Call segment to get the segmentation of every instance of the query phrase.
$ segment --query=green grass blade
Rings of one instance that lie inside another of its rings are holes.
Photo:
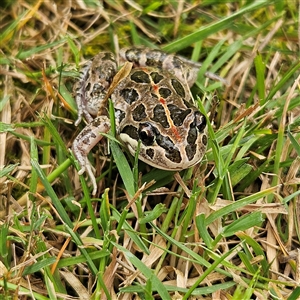
[[[53,300],[53,299],[46,297],[37,292],[35,292],[30,289],[25,288],[19,284],[13,284],[2,279],[3,277],[0,280],[0,285],[1,287],[6,288],[11,291],[18,292],[18,294],[23,293],[27,295],[32,295],[34,296],[36,300]],[[11,299],[10,297],[9,299]]]
[[[254,202],[273,193],[275,190],[276,192],[276,187],[272,187],[272,188],[267,189],[251,195],[239,200],[220,209],[210,214],[206,219],[206,226],[210,224],[214,221],[220,218],[224,215],[227,215],[232,212],[236,211],[240,208],[246,205]]]
[[[300,145],[299,141],[300,139],[297,140],[292,134],[290,130],[289,129],[288,127],[287,133],[288,137],[290,140],[293,146],[296,151],[298,156],[300,156]]]
[[[266,6],[271,5],[272,1],[264,0],[259,1],[255,1],[236,12],[232,14],[228,17],[223,18],[223,19],[198,30],[195,32],[187,36],[176,41],[170,43],[166,46],[163,47],[163,50],[167,52],[176,52],[187,47],[191,45],[196,41],[203,40],[212,34],[225,29],[232,26],[233,21],[239,17],[254,10],[257,10]]]
[[[127,221],[123,220],[122,222],[122,218],[124,218],[123,213],[122,215],[114,208],[112,208],[112,214],[115,219],[121,224],[123,230],[126,230],[127,233],[134,243],[143,251],[148,254],[149,254],[149,250],[140,237],[133,228],[129,225]]]
[[[298,300],[300,297],[300,287],[298,287],[300,286],[296,287],[294,291],[291,293],[287,299],[288,300]]]
[[[273,86],[266,98],[266,101],[268,101],[272,99],[275,95],[278,92],[282,89],[284,85],[288,84],[288,80],[289,81],[296,75],[294,74],[299,74],[300,67],[300,63],[298,60],[297,63],[292,64],[288,71],[285,72],[280,80],[277,84]]]
[[[253,249],[256,256],[260,256],[264,258],[261,261],[261,266],[262,264],[264,274],[266,274],[267,273],[269,269],[269,265],[265,256],[265,254],[263,250],[260,246],[254,239],[243,232],[239,232],[235,234],[241,239],[241,240],[246,241],[247,245],[251,246]]]
[[[166,288],[162,283],[146,265],[138,258],[125,248],[115,243],[113,243],[116,248],[119,249],[136,268],[140,272],[149,280],[152,282],[152,287],[154,291],[157,291],[161,298],[166,300],[170,299],[171,300],[171,298]]]
[[[83,244],[80,238],[77,233],[73,232],[72,227],[73,229],[73,225],[68,215],[65,210],[65,209],[55,193],[46,177],[36,161],[32,159],[31,163],[33,168],[35,168],[37,172],[39,177],[43,184],[47,193],[51,199],[61,219],[65,224],[67,230],[71,235],[75,242],[78,246],[82,246]],[[87,252],[84,247],[79,247],[80,250],[83,255],[85,255],[88,264],[94,274],[97,274],[97,269],[92,261],[89,256]]]
[[[212,263],[210,267],[206,269],[203,273],[196,281],[186,294],[184,296],[182,299],[184,300],[188,300],[190,296],[191,296],[193,292],[202,281],[211,273],[215,270],[217,266],[221,264],[226,258],[227,257],[234,251],[236,247],[234,247],[231,249],[223,255],[218,258]]]
[[[203,240],[205,244],[208,249],[212,249],[213,246],[212,245],[213,240],[207,229],[207,227],[205,223],[205,214],[202,213],[202,214],[197,215],[195,219],[197,228],[199,233],[201,233],[201,237]]]
[[[12,37],[21,20],[25,17],[28,12],[29,11],[25,11],[17,18],[4,30],[2,32],[0,35],[0,45],[6,45],[4,44],[8,41],[6,40],[11,40]]]
[[[234,221],[229,225],[224,227],[221,235],[227,237],[234,235],[235,235],[236,232],[246,230],[255,226],[259,226],[264,220],[264,219],[261,212],[257,211],[250,214],[245,215]]]
[[[254,60],[255,67],[256,71],[257,85],[258,94],[261,107],[262,106],[266,103],[265,94],[265,75],[264,77],[265,71],[265,65],[263,62],[262,57],[260,53],[257,53],[257,54]]]
[[[133,198],[135,194],[134,183],[134,178],[133,173],[126,158],[124,154],[121,150],[118,144],[114,140],[110,140],[110,148],[121,177],[122,179],[129,196]],[[116,132],[115,125],[114,109],[111,101],[109,101],[109,109],[111,124],[111,130],[113,133]],[[112,135],[115,136],[115,134]]]
[[[67,40],[67,38],[62,38],[62,39],[51,43],[47,43],[44,45],[39,46],[30,48],[30,50],[25,51],[21,50],[17,55],[16,57],[21,60],[27,59],[28,58],[34,55],[44,51],[60,45],[66,42]]]

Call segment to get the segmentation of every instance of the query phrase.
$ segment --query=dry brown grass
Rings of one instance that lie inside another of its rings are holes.
[[[188,1],[161,2],[105,1],[99,5],[92,1],[90,7],[83,1],[6,1],[1,5],[0,50],[1,102],[0,169],[0,299],[106,299],[169,299],[297,299],[300,294],[300,201],[299,197],[300,167],[299,20],[297,4],[292,1],[258,1],[249,5],[254,7],[243,12],[242,2],[211,4]],[[125,186],[111,156],[103,156],[103,148],[95,149],[94,165],[100,178],[97,199],[91,198],[84,180],[79,178],[68,149],[79,131],[73,124],[77,114],[72,92],[80,63],[100,51],[109,49],[117,53],[120,48],[139,44],[178,52],[188,58],[205,60],[204,67],[225,77],[231,84],[226,87],[202,77],[192,91],[202,99],[213,125],[214,133],[210,132],[211,143],[202,164],[185,173],[175,175],[140,165],[139,173],[127,174],[136,180],[133,193]],[[227,22],[218,21],[242,12]]]

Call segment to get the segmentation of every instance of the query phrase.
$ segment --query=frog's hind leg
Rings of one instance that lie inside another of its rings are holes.
[[[182,82],[186,82],[190,88],[194,84],[197,79],[198,73],[202,65],[201,63],[192,61],[185,58],[181,56],[174,54],[168,54],[158,49],[140,48],[124,48],[120,50],[120,56],[123,61],[128,61],[134,63],[135,66],[146,67],[157,67],[162,69],[167,70],[178,78]],[[204,75],[209,78],[215,80],[219,81],[226,85],[230,85],[229,84],[226,79],[221,77],[216,74],[209,72],[205,72]]]

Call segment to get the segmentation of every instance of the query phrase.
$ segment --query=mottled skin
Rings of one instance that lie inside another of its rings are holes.
[[[133,48],[120,50],[120,64],[128,61],[132,63],[132,69],[128,68],[128,75],[117,83],[112,83],[113,79],[117,72],[118,65],[112,53],[108,52],[102,52],[86,63],[81,72],[81,77],[76,89],[76,100],[78,108],[78,118],[75,125],[79,124],[83,115],[88,124],[74,140],[72,149],[81,168],[78,174],[88,173],[93,185],[93,195],[97,189],[96,182],[93,172],[93,168],[87,158],[88,153],[103,137],[100,133],[107,133],[110,128],[110,122],[107,112],[107,99],[109,95],[114,105],[116,120],[117,136],[126,146],[134,156],[139,141],[141,141],[139,159],[157,168],[168,170],[180,170],[188,168],[201,160],[206,150],[207,143],[206,126],[206,119],[192,103],[189,88],[195,82],[200,65],[175,55],[167,54],[159,50],[154,50]],[[221,80],[216,74],[206,73],[208,77]],[[114,89],[107,94],[111,84]]]

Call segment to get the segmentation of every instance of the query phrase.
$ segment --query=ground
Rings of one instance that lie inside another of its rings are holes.
[[[1,4],[0,57],[0,116],[0,299],[286,299],[291,300],[300,298],[300,190],[300,121],[299,4],[295,1],[151,1],[36,1],[5,1]],[[98,185],[96,197],[92,196],[89,178],[77,173],[78,166],[70,150],[73,141],[84,125],[74,126],[77,115],[73,89],[82,63],[104,49],[117,53],[121,47],[142,46],[178,54],[203,64],[196,83],[191,90],[196,104],[208,119],[209,144],[205,157],[194,167],[179,173],[158,170],[137,161],[110,137],[109,146],[102,144],[95,148],[89,157],[96,170]],[[204,77],[206,70],[227,79],[228,85]]]

